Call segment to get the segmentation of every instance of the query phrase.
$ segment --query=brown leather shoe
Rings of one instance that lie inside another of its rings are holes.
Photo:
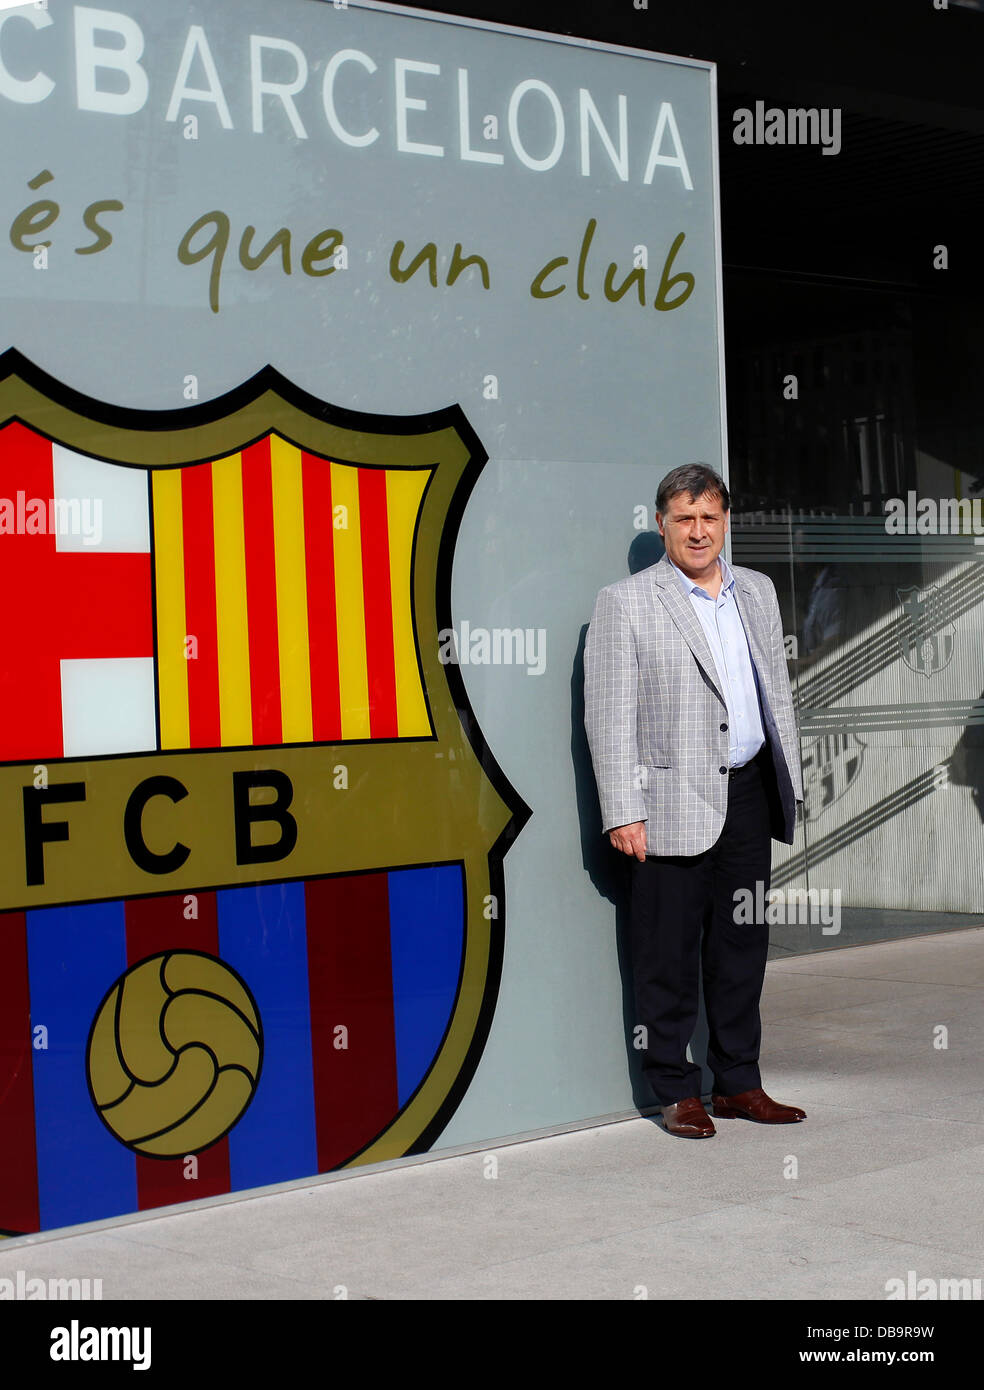
[[[700,1099],[693,1097],[661,1108],[666,1131],[678,1137],[699,1138],[712,1136],[717,1132]]]
[[[806,1118],[806,1112],[797,1107],[779,1104],[773,1100],[759,1087],[734,1096],[725,1097],[717,1095],[712,1095],[713,1113],[716,1118],[747,1118],[760,1123],[777,1124],[798,1122]]]

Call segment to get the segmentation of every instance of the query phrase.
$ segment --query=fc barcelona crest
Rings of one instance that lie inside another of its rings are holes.
[[[0,1108],[0,1231],[20,1234],[426,1151],[448,1122],[475,1070],[495,1006],[503,943],[502,856],[530,813],[485,748],[456,666],[440,662],[438,633],[450,625],[450,570],[459,518],[486,456],[459,408],[392,419],[341,411],[297,389],[270,368],[217,402],[164,413],[111,408],[70,392],[12,351],[0,359],[0,560],[7,629],[0,662]]]
[[[858,777],[862,769],[866,747],[853,733],[820,734],[803,746],[804,816],[805,821],[814,821],[845,793]]]
[[[928,678],[944,669],[953,658],[955,629],[952,622],[948,620],[943,596],[935,585],[923,589],[913,586],[896,590],[901,606],[899,637],[902,660],[912,670]]]

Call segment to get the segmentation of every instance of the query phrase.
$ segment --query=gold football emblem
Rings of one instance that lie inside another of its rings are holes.
[[[176,950],[147,958],[126,971],[112,986],[95,1017],[86,1053],[87,1073],[93,1101],[104,1123],[125,1146],[139,1153],[162,1158],[176,1158],[200,1151],[224,1136],[244,1113],[254,1094],[262,1063],[262,1030],[256,1004],[244,981],[225,963],[204,953]]]

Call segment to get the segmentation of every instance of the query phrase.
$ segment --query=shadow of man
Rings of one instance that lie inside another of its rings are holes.
[[[601,809],[584,724],[584,646],[589,624],[585,623],[580,632],[571,675],[571,752],[580,835],[582,865],[598,894],[614,906],[616,949],[621,982],[623,1026],[633,1102],[642,1114],[657,1117],[661,1110],[640,1068],[644,1044],[642,1032],[637,1024],[628,931],[629,866],[626,857],[613,849],[602,829]],[[635,574],[658,562],[666,551],[658,532],[642,532],[634,538],[627,557],[629,574]],[[702,988],[697,1023],[689,1051],[692,1059],[702,1067],[702,1094],[709,1094],[713,1080],[706,1064],[708,1036]]]
[[[970,787],[972,798],[980,819],[984,822],[984,724],[967,724],[949,759],[949,781],[955,785]],[[984,691],[979,701],[984,705]]]

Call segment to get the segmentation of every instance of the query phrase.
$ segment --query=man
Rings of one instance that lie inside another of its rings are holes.
[[[747,924],[735,904],[767,900],[771,867],[770,836],[791,844],[803,792],[797,738],[776,591],[766,575],[726,564],[721,554],[729,522],[730,496],[722,477],[703,464],[676,468],[662,480],[656,501],[657,520],[667,553],[656,565],[601,590],[585,645],[585,722],[604,820],[611,844],[632,859],[630,930],[638,1023],[645,1027],[644,1073],[654,1089],[668,1132],[681,1137],[709,1138],[716,1130],[700,1099],[700,1068],[685,1057],[696,1024],[701,968],[709,1033],[708,1062],[714,1077],[713,1108],[718,1119],[743,1116],[766,1124],[805,1120],[802,1109],[777,1104],[761,1090],[759,1002],[767,957],[768,927],[764,921]]]

